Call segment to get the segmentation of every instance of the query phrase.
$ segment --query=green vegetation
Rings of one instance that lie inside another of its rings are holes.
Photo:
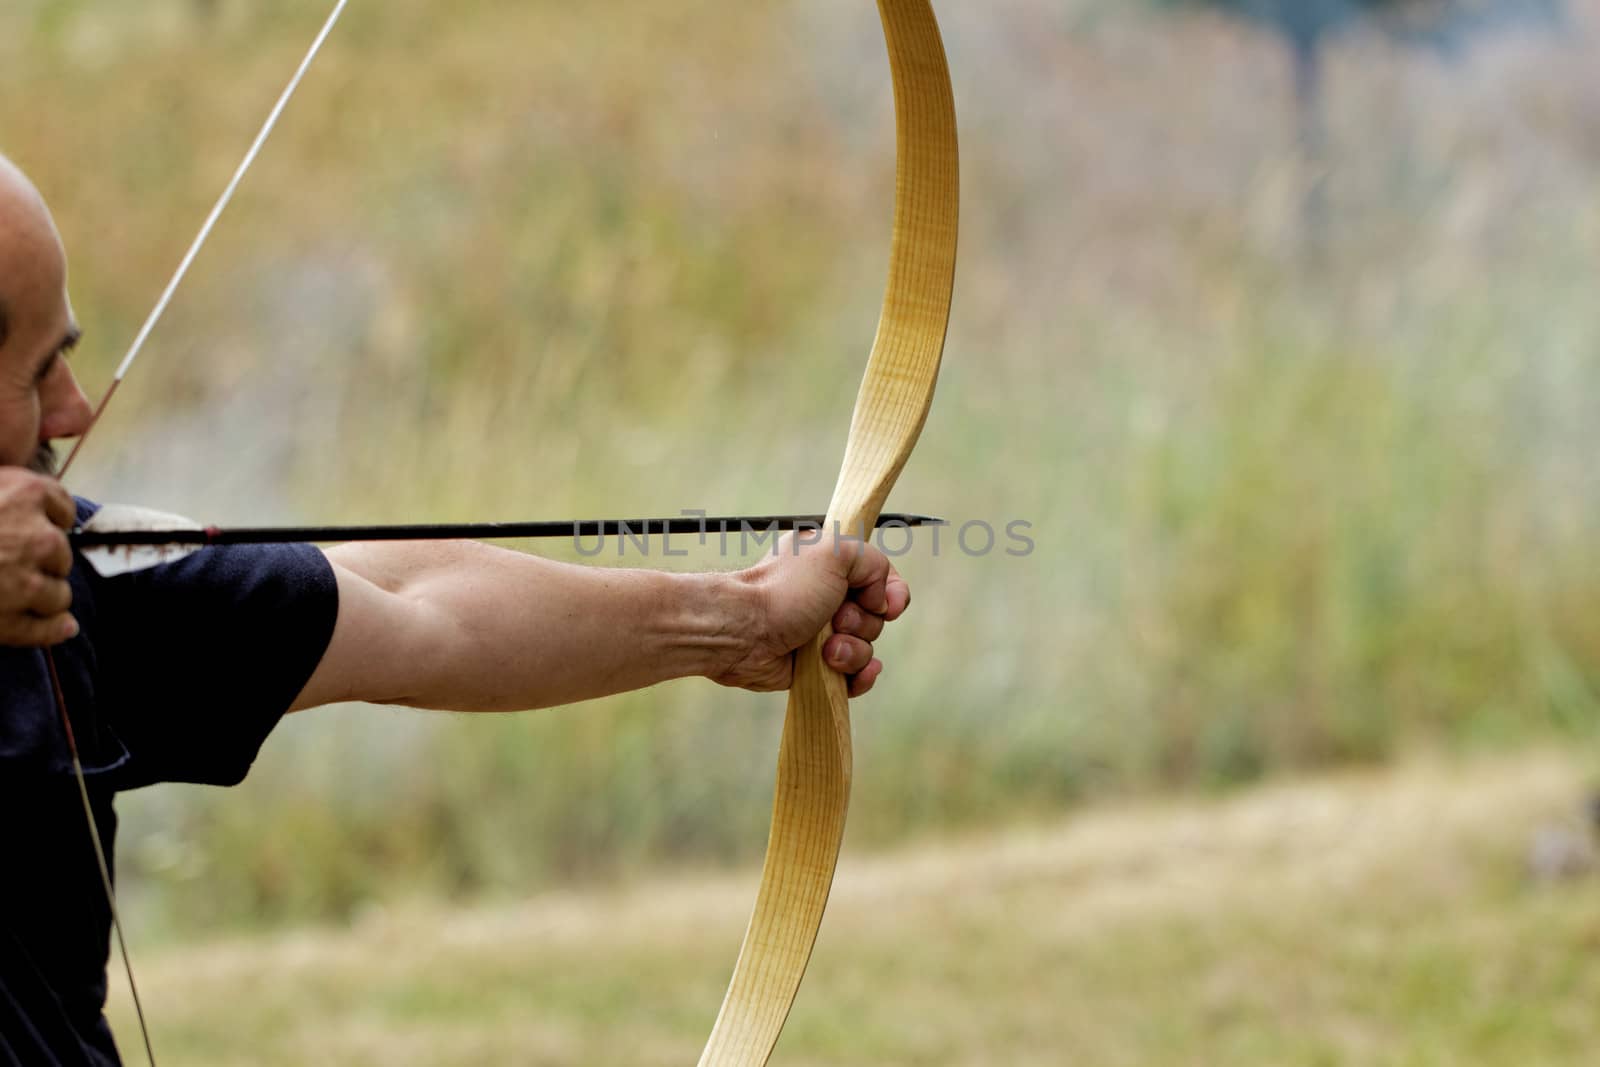
[[[941,5],[958,80],[967,188],[956,319],[934,416],[893,503],[962,520],[1032,521],[1037,550],[1025,559],[917,547],[903,560],[918,602],[886,641],[883,692],[860,704],[853,847],[1162,788],[1207,789],[1319,766],[1377,762],[1416,745],[1488,746],[1595,735],[1600,687],[1600,429],[1591,400],[1600,362],[1600,206],[1592,98],[1596,6],[1575,3],[1567,40],[1491,40],[1450,69],[1361,39],[1339,54],[1360,76],[1329,81],[1328,233],[1314,265],[1302,258],[1284,139],[1262,109],[1293,108],[1270,45],[1225,23],[1118,5],[1014,0],[998,5]],[[609,4],[390,1],[355,6],[77,472],[75,489],[217,520],[380,521],[821,508],[830,487],[880,293],[893,176],[887,82],[871,4]],[[781,701],[686,684],[577,709],[490,721],[350,708],[286,723],[240,791],[162,790],[127,798],[122,870],[146,929],[353,915],[396,896],[522,894],[534,885],[629,876],[644,866],[748,860],[762,847]],[[318,22],[321,3],[11,3],[0,16],[0,142],[46,190],[71,249],[85,381],[102,383]]]

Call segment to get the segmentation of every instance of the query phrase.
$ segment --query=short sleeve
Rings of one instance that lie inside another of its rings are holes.
[[[95,643],[99,661],[96,703],[104,720],[128,752],[114,779],[116,788],[129,789],[167,780],[231,786],[244,778],[261,745],[314,672],[329,644],[338,612],[337,586],[331,566],[321,551],[308,545],[210,547],[177,562],[114,577],[92,579],[97,628]]]

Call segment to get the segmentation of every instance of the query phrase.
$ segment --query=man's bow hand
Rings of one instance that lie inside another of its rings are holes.
[[[822,647],[824,663],[847,677],[849,695],[856,698],[870,691],[884,666],[873,654],[873,644],[887,623],[899,618],[910,604],[910,589],[881,550],[859,540],[824,537],[815,543],[799,544],[791,533],[780,542],[776,553],[739,575],[757,592],[758,619],[753,641],[737,663],[713,680],[725,685],[760,691],[787,690],[793,679],[793,652],[814,638],[829,623],[834,631]]]
[[[49,647],[69,639],[78,633],[78,624],[70,613],[72,594],[66,579],[73,562],[67,534],[77,518],[71,495],[53,479],[15,467],[0,467],[0,645],[19,647]]]

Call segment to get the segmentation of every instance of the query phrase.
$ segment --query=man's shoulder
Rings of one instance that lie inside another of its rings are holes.
[[[130,756],[116,780],[118,789],[171,780],[229,785],[243,777],[263,740],[293,702],[327,649],[338,616],[338,589],[332,566],[320,549],[304,544],[207,547],[188,555],[116,574],[101,574],[80,554],[74,567],[75,611],[81,599],[84,612],[80,652],[71,671],[87,697]],[[120,506],[79,499],[79,517],[105,514]]]

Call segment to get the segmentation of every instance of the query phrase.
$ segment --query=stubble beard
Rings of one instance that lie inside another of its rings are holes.
[[[27,468],[32,472],[51,477],[55,477],[57,470],[57,458],[54,448],[49,444],[40,444],[28,463]]]

